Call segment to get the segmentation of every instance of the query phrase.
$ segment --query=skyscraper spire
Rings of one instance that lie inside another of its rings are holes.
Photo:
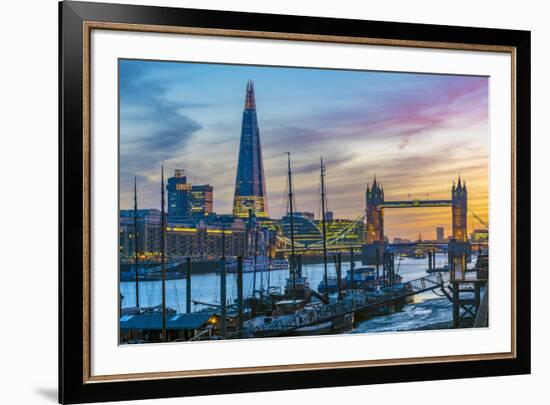
[[[254,89],[254,85],[252,80],[248,80],[246,90],[245,105],[245,109],[254,109],[256,108],[255,99]]]
[[[234,198],[233,211],[233,215],[243,218],[248,218],[250,211],[259,218],[268,216],[268,209],[260,137],[260,133],[258,125],[253,82],[249,80],[246,87],[245,106],[243,115],[239,154]]]

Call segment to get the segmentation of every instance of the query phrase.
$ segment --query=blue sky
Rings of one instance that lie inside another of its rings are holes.
[[[321,154],[326,161],[329,207],[337,217],[354,218],[363,211],[365,184],[375,176],[383,182],[387,199],[418,197],[448,198],[452,181],[460,173],[469,182],[470,204],[481,217],[487,216],[488,114],[488,79],[479,77],[230,65],[170,62],[120,60],[120,172],[121,208],[131,208],[134,175],[138,176],[139,203],[142,208],[159,208],[160,161],[164,160],[168,176],[176,169],[186,169],[189,181],[198,184],[208,183],[214,186],[214,210],[219,213],[231,213],[246,81],[254,81],[271,217],[281,217],[285,180],[286,151],[292,152],[298,209],[317,212],[319,179],[318,164]],[[391,213],[387,221],[387,235],[412,237],[421,227],[429,238],[436,224],[450,228],[450,215],[446,210],[403,211]]]

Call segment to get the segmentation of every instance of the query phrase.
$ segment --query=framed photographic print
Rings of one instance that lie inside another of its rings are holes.
[[[519,31],[62,1],[60,11],[60,402],[69,403],[336,386],[529,373],[530,365],[530,32]]]

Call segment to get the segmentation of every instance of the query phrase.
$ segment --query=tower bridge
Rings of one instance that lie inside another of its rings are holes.
[[[460,175],[456,186],[454,182],[451,191],[451,199],[447,200],[418,200],[386,201],[385,199],[383,186],[374,178],[372,187],[368,184],[366,194],[367,239],[367,243],[384,242],[384,217],[385,209],[392,208],[416,208],[439,207],[451,207],[452,215],[452,238],[463,243],[467,240],[467,190],[466,183],[461,181]]]
[[[442,207],[450,207],[452,214],[452,237],[455,248],[459,250],[463,253],[469,251],[467,236],[467,189],[466,184],[459,176],[457,184],[453,183],[451,190],[451,199],[447,200],[440,199],[436,200],[420,200],[416,199],[410,200],[390,201],[386,201],[382,184],[374,178],[372,185],[368,184],[366,192],[366,212],[367,226],[366,245],[363,246],[363,263],[368,264],[375,263],[377,257],[381,257],[386,249],[384,234],[384,220],[385,210],[389,208],[419,208]]]

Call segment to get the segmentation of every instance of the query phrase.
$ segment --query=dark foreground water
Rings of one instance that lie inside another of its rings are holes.
[[[361,322],[352,333],[400,331],[428,328],[432,325],[452,320],[452,305],[445,297],[439,297],[431,292],[416,295],[414,303],[408,304],[400,312],[385,316],[373,318],[369,320]],[[191,281],[192,289],[191,300],[207,303],[219,304],[220,290],[220,277],[218,273],[194,275]],[[254,285],[256,290],[269,286],[284,287],[289,270],[278,270],[263,274],[257,274],[255,284],[253,273],[245,273],[243,282],[245,295],[251,295]],[[166,280],[166,287],[167,305],[181,312],[185,312],[186,288],[186,279]],[[427,259],[415,259],[404,258],[396,260],[396,268],[406,282],[426,275]],[[140,306],[152,306],[161,304],[161,281],[141,281],[140,286]],[[323,276],[324,268],[322,264],[304,265],[303,272],[308,279],[312,288],[316,289]],[[135,282],[120,282],[120,290],[124,298],[122,302],[122,307],[130,307],[135,305]],[[236,276],[228,273],[227,280],[227,296],[230,303],[234,302],[237,296],[236,285]],[[436,258],[436,266],[443,266],[446,262],[446,255],[438,254]],[[335,275],[335,268],[332,262],[328,267],[329,275]],[[201,304],[195,304],[191,310],[195,311],[205,307]],[[343,263],[343,275],[349,268],[349,263]],[[356,262],[356,267],[361,266],[360,262]]]

